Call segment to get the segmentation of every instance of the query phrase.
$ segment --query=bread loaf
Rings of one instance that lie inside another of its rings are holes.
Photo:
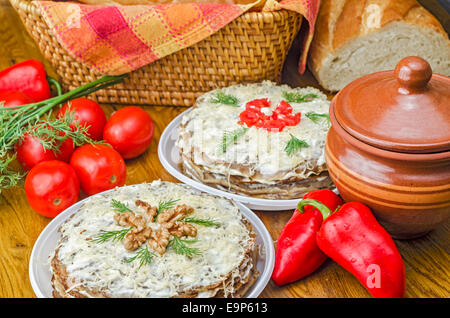
[[[323,87],[331,91],[339,90],[352,81],[364,75],[379,71],[394,69],[396,64],[405,56],[420,56],[429,62],[434,72],[448,76],[450,75],[450,42],[447,34],[436,18],[425,9],[415,0],[322,0],[321,6],[316,24],[316,31],[311,48],[309,62],[309,68]]]

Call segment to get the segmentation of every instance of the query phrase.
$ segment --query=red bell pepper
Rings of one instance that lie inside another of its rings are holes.
[[[298,206],[299,211],[303,212],[304,206],[314,206],[322,213],[324,220],[320,229],[317,234],[316,239],[317,244],[323,252],[356,277],[365,288],[376,298],[399,298],[404,296],[405,290],[405,272],[403,260],[392,238],[377,221],[369,208],[361,203],[355,202],[344,203],[337,211],[333,212],[325,205],[315,200],[308,199],[300,202]]]
[[[7,107],[18,106],[32,103],[35,101],[25,94],[21,92],[13,91],[2,91],[4,92],[0,92],[0,102],[2,107]]]
[[[0,92],[13,91],[24,93],[36,102],[42,101],[48,99],[52,96],[48,80],[50,80],[52,84],[56,84],[55,80],[48,77],[47,76],[44,66],[40,61],[34,60],[27,60],[0,71]]]
[[[275,284],[279,286],[293,282],[302,278],[314,272],[327,258],[325,254],[320,250],[316,244],[316,234],[322,223],[323,218],[320,212],[312,206],[305,206],[304,213],[300,213],[297,209],[291,218],[282,230],[277,242],[274,271],[273,269],[272,278]],[[343,203],[340,197],[329,189],[311,191],[303,197],[305,199],[309,198],[318,200],[333,210]]]

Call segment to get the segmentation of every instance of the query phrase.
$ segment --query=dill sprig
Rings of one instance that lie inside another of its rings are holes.
[[[328,122],[328,123],[330,122],[329,115],[325,113],[316,113],[311,111],[311,112],[306,113],[305,116],[315,123],[320,123],[318,122],[322,119],[326,119]]]
[[[96,141],[90,138],[88,132],[89,126],[83,126],[78,122],[74,120],[75,113],[69,111],[65,113],[64,117],[50,120],[46,119],[42,119],[26,132],[32,136],[38,137],[41,144],[45,149],[51,150],[56,153],[60,151],[59,149],[62,143],[69,138],[72,139],[75,146],[81,146],[88,143],[91,144],[107,144],[103,141]]]
[[[283,96],[286,101],[290,103],[300,103],[309,102],[318,97],[316,94],[306,94],[304,95],[300,93],[296,92],[283,92]]]
[[[166,210],[172,209],[176,206],[174,205],[180,200],[178,199],[170,199],[172,200],[164,201],[159,202],[158,207],[158,213],[161,213],[165,211]]]
[[[188,217],[181,220],[182,222],[198,224],[206,227],[211,227],[215,226],[217,227],[221,225],[213,220],[207,219],[201,219],[190,217]]]
[[[39,102],[24,105],[7,107],[0,107],[0,158],[6,158],[9,151],[14,150],[14,146],[23,139],[25,133],[30,132],[33,134],[38,134],[33,132],[33,127],[43,121],[42,126],[49,124],[53,108],[69,100],[85,96],[98,90],[123,81],[126,75],[119,76],[106,76],[84,85],[64,94]],[[4,182],[0,183],[0,187],[8,187],[16,181],[18,175],[4,174],[2,172]],[[67,130],[59,131],[67,134],[63,138],[75,138],[74,142],[77,144],[78,140],[73,130]],[[47,147],[54,147],[54,145],[50,142]],[[2,164],[8,162],[8,160],[3,159]],[[48,128],[45,130],[48,132]]]
[[[211,101],[213,103],[218,103],[232,106],[237,107],[238,105],[238,100],[235,96],[227,94],[221,91],[218,91],[216,95]]]
[[[113,199],[112,198],[111,206],[116,212],[121,213],[128,212],[132,212],[132,210],[128,208],[129,207],[125,204],[117,200]]]
[[[309,145],[304,141],[297,138],[291,134],[290,133],[291,138],[286,145],[285,149],[284,149],[289,156],[293,155],[295,153],[301,149],[305,147],[309,147]]]
[[[226,152],[228,147],[232,144],[236,142],[238,138],[242,136],[247,132],[248,128],[244,127],[242,127],[232,131],[225,131],[222,138],[222,142],[220,146],[221,151],[224,153]]]
[[[172,236],[174,237],[170,240],[168,247],[172,248],[176,254],[184,255],[188,257],[190,257],[201,254],[199,249],[197,248],[192,248],[187,246],[186,244],[191,244],[197,242],[197,240],[183,240],[176,236]]]
[[[101,230],[99,234],[93,239],[94,242],[99,243],[103,243],[109,240],[116,241],[121,241],[125,238],[126,234],[131,231],[132,227],[120,230],[110,231]]]
[[[156,254],[150,251],[146,245],[145,248],[142,248],[142,247],[136,252],[135,256],[128,258],[125,259],[126,262],[129,263],[133,262],[134,260],[139,259],[139,268],[140,268],[145,265],[147,265],[151,263],[153,257],[157,255]]]
[[[26,173],[22,173],[10,170],[8,167],[11,162],[15,160],[16,156],[16,154],[15,154],[11,156],[10,155],[6,155],[4,159],[0,159],[0,194],[2,189],[4,189],[14,187],[18,185],[22,182],[22,180]]]
[[[4,158],[10,150],[14,150],[14,146],[23,139],[24,135],[27,130],[26,122],[37,120],[40,118],[33,114],[27,116],[27,113],[25,109],[22,109],[7,111],[8,107],[0,107],[0,158]],[[25,120],[25,124],[19,125],[20,123],[24,122]]]
[[[172,200],[164,201],[160,201],[158,205],[157,211],[153,221],[155,222],[156,221],[159,214],[167,210],[172,209],[176,206],[174,205],[180,200],[178,199],[170,199]]]

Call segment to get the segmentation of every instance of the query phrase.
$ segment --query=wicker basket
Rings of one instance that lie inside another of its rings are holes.
[[[277,12],[250,12],[244,14],[211,36],[194,45],[179,51],[134,71],[129,73],[129,77],[122,83],[93,94],[94,98],[103,103],[154,105],[192,106],[199,95],[210,90],[239,83],[257,82],[265,79],[279,82],[282,68],[287,52],[300,28],[302,16],[293,12],[284,10]],[[37,43],[45,58],[49,60],[60,77],[63,88],[68,91],[101,76],[73,59],[59,43],[43,19],[38,8],[28,0],[10,0],[12,5],[16,9],[29,32]]]

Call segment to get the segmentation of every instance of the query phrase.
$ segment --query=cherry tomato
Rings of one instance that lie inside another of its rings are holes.
[[[28,174],[25,181],[25,190],[28,201],[31,207],[40,214],[46,217],[54,217],[77,201],[80,189],[80,184],[74,169],[68,164],[64,162],[55,160],[38,163]]]
[[[75,149],[73,142],[71,138],[66,139],[59,148],[59,152],[55,152],[52,150],[45,149],[40,142],[40,138],[25,134],[23,140],[17,144],[15,148],[17,155],[17,159],[23,168],[23,169],[27,171],[31,169],[36,165],[41,162],[52,160],[59,160],[63,161],[68,162],[71,156]]]
[[[128,159],[135,158],[144,152],[149,146],[153,136],[154,126],[152,119],[142,108],[133,106],[123,108],[112,114],[112,115],[105,125],[103,133],[103,139],[111,145],[116,150],[121,154],[123,158]]]
[[[57,160],[60,160],[65,162],[69,162],[72,155],[75,150],[75,146],[72,139],[70,138],[68,138],[60,145],[59,150],[55,155]]]
[[[106,116],[103,110],[98,103],[92,100],[83,97],[72,100],[63,105],[57,114],[57,118],[63,118],[67,111],[74,113],[74,122],[78,122],[83,126],[88,127],[88,133],[90,138],[94,140],[101,140],[102,136],[103,129],[105,125],[106,121]],[[69,125],[74,129],[74,124]]]
[[[22,105],[29,104],[34,102],[34,100],[27,95],[21,92],[15,91],[2,91],[4,92],[0,92],[0,102],[4,101],[3,102],[3,107],[19,106]]]
[[[126,167],[123,159],[118,152],[109,146],[105,145],[96,145],[86,144],[76,149],[71,158],[70,163],[75,170],[80,181],[81,188],[86,194],[91,195],[117,187],[125,184],[126,176]]]

